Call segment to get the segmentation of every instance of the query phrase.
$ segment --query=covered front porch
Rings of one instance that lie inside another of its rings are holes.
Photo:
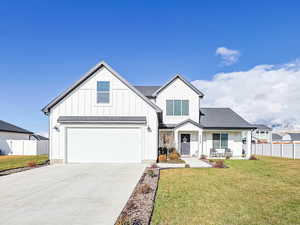
[[[248,159],[251,154],[251,130],[225,130],[220,129],[208,130],[202,128],[191,123],[189,123],[182,126],[171,128],[159,129],[159,147],[167,149],[174,149],[184,157],[194,157],[198,158],[202,157],[211,158],[222,158],[243,159]],[[246,145],[244,145],[242,140],[244,135],[246,135]]]
[[[164,148],[170,149],[174,149],[184,157],[195,157],[200,158],[202,151],[202,133],[203,129],[192,122],[188,121],[180,124],[173,128],[165,128],[159,130],[159,147]]]

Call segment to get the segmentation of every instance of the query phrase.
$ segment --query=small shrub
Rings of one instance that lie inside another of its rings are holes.
[[[166,161],[167,160],[167,156],[165,155],[159,155],[158,161],[161,162]]]
[[[176,148],[173,147],[169,149],[169,153],[171,153],[176,152]]]
[[[215,161],[215,162],[213,166],[215,168],[225,168],[224,160],[219,160]]]
[[[134,219],[131,224],[132,225],[143,225],[141,220],[139,219]]]
[[[153,191],[152,190],[152,189],[149,184],[143,184],[139,189],[139,193],[143,194],[147,194]]]
[[[130,201],[127,206],[127,207],[129,210],[133,210],[137,209],[137,208],[136,204],[132,201]]]
[[[130,219],[129,221],[128,217],[124,216],[123,217],[119,219],[115,225],[130,225]]]
[[[209,162],[212,163],[215,161],[213,159],[209,159]]]
[[[155,176],[154,170],[150,169],[148,171],[147,169],[147,174],[151,177],[155,177],[156,175]]]
[[[185,164],[185,168],[190,168],[190,165],[189,164]]]
[[[36,162],[32,161],[28,161],[30,162],[27,162],[27,166],[30,167],[36,167],[37,166]]]
[[[170,160],[179,160],[181,157],[179,153],[175,151],[171,153],[170,153],[168,157]]]
[[[230,160],[231,157],[228,155],[226,156],[226,160]]]
[[[258,159],[255,155],[251,155],[249,159],[250,160],[258,160]]]
[[[202,155],[201,154],[200,159],[204,159],[203,160],[207,159],[207,156],[206,155]]]

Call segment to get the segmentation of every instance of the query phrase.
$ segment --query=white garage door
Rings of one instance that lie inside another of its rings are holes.
[[[141,144],[142,140],[141,135],[141,129],[137,128],[67,128],[67,162],[102,162],[106,163],[113,162],[117,163],[118,162],[124,163],[128,162],[132,162],[136,163],[141,162]]]

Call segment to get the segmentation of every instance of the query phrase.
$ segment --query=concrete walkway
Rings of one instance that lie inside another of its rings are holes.
[[[212,167],[211,165],[203,161],[193,157],[189,158],[181,158],[187,163],[185,164],[189,164],[190,166],[190,168],[208,168]]]
[[[185,165],[188,164],[189,164],[190,168],[208,168],[212,167],[211,165],[203,161],[193,157],[188,157],[190,158],[181,158],[187,163],[179,164],[163,163],[159,163],[157,164],[159,168],[185,168]]]
[[[97,225],[109,225],[113,224],[126,203],[146,166],[142,164],[68,164],[43,167],[30,170],[6,176],[0,177],[0,206],[1,224],[10,225]]]

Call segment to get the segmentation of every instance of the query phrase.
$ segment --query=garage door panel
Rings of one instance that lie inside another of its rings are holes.
[[[141,162],[141,130],[138,128],[68,128],[67,131],[68,132],[67,139],[67,161],[71,162],[135,162],[133,163]]]

